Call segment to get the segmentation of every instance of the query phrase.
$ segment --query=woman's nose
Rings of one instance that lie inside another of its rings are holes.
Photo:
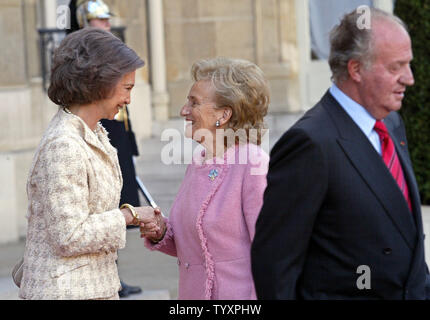
[[[190,112],[188,108],[187,104],[183,104],[185,105],[181,108],[180,113],[181,116],[185,116],[189,114]]]

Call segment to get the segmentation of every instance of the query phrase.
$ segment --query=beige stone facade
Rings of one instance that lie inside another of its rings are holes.
[[[138,71],[130,109],[134,130],[139,141],[154,134],[161,123],[178,116],[191,84],[190,67],[196,59],[224,56],[248,59],[258,64],[264,71],[269,81],[271,92],[270,113],[303,111],[310,107],[329,85],[328,64],[324,61],[315,62],[310,59],[307,0],[104,0],[116,15],[112,20],[113,26],[126,26],[125,41],[146,61],[146,66]],[[29,166],[36,147],[47,124],[57,108],[47,97],[42,88],[38,27],[55,27],[58,7],[69,2],[65,0],[0,0],[0,112],[0,232],[0,243],[14,241],[25,235],[26,225],[25,217],[27,204],[25,187]],[[381,4],[392,0],[378,0]]]
[[[194,61],[198,59],[219,56],[225,56],[246,59],[254,62],[261,66],[270,82],[272,93],[272,102],[270,106],[272,111],[292,111],[300,108],[293,97],[289,98],[288,88],[293,86],[298,77],[291,72],[291,65],[296,64],[295,48],[297,48],[295,28],[290,28],[295,18],[294,9],[294,0],[192,0],[174,1],[164,0],[164,7],[167,75],[168,90],[170,97],[169,115],[173,117],[177,116],[191,84],[189,71]]]

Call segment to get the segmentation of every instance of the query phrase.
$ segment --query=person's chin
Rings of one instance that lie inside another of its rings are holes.
[[[193,133],[192,134],[192,129],[190,128],[185,128],[184,135],[187,139],[188,138],[192,139]]]
[[[396,112],[400,110],[402,105],[400,101],[400,103],[398,102],[394,102],[396,103],[392,103],[388,106],[387,106],[384,108],[387,114],[386,113],[386,117],[389,113],[393,112]]]
[[[400,108],[401,107],[404,100],[404,94],[395,94],[393,101],[393,103],[392,103],[394,107]]]
[[[194,133],[193,126],[191,122],[185,121],[184,124],[184,136],[187,138],[192,138],[192,137]]]
[[[399,111],[401,109],[402,105],[402,100],[398,100],[392,104],[391,110],[394,111]]]

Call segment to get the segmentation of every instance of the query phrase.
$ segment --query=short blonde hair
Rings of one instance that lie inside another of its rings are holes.
[[[191,69],[191,74],[194,81],[206,80],[210,80],[215,87],[216,103],[216,108],[229,107],[232,109],[232,115],[227,126],[234,131],[241,129],[245,130],[249,141],[249,130],[254,129],[258,130],[258,137],[257,141],[250,141],[257,144],[261,144],[261,129],[264,129],[264,123],[263,118],[267,114],[268,106],[270,101],[269,90],[265,77],[261,69],[253,63],[245,60],[220,57],[210,59],[203,59],[194,63]]]

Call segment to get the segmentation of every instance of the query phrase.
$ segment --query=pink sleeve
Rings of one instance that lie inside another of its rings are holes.
[[[269,161],[269,156],[262,149],[258,149],[259,153],[253,154],[252,160],[248,165],[243,179],[242,192],[242,204],[243,212],[248,229],[251,241],[253,240],[255,233],[255,224],[263,204],[263,197],[267,182],[266,178]]]
[[[174,239],[174,235],[173,228],[168,218],[163,218],[166,223],[167,228],[166,233],[164,237],[159,243],[155,244],[150,241],[151,240],[145,239],[145,247],[146,247],[151,250],[157,250],[159,251],[175,257],[177,256],[176,247]]]

